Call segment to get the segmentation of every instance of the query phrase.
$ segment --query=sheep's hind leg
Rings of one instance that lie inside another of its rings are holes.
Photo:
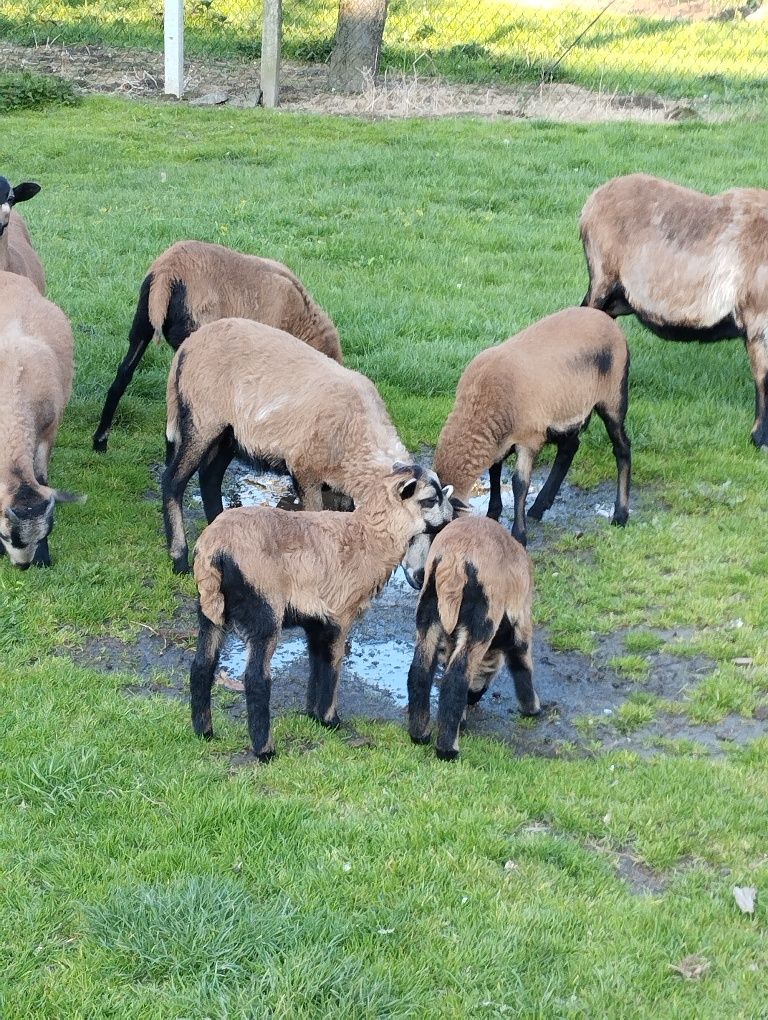
[[[752,431],[752,440],[757,447],[764,450],[768,449],[768,330],[755,335],[750,335],[746,342],[746,346],[755,385],[755,420]]]
[[[233,430],[229,427],[212,445],[199,469],[199,481],[202,500],[206,519],[209,524],[219,515],[223,512],[222,491],[223,477],[234,456],[235,448]]]
[[[521,714],[529,716],[538,715],[541,710],[540,700],[533,684],[532,675],[533,671],[532,654],[532,627],[529,621],[520,621],[513,629],[511,640],[504,651],[508,667],[513,678],[516,693],[520,706]]]
[[[248,658],[243,680],[245,692],[249,731],[254,755],[260,762],[266,762],[274,756],[274,745],[271,733],[270,722],[271,675],[270,664],[280,632],[277,630],[268,637],[250,638],[246,641]]]
[[[108,391],[98,426],[93,436],[93,449],[98,452],[106,451],[109,435],[116,410],[121,398],[132,379],[136,369],[152,338],[153,330],[148,315],[148,299],[152,276],[148,276],[142,283],[137,306],[129,338],[129,350],[118,368],[115,378]]]
[[[182,437],[176,444],[171,462],[165,469],[162,478],[163,515],[168,549],[173,563],[173,571],[178,574],[187,573],[189,569],[188,558],[188,547],[185,533],[182,502],[184,493],[190,478],[199,465],[200,458],[195,443],[186,437]]]
[[[310,663],[310,674],[307,692],[307,712],[309,716],[326,727],[335,728],[339,726],[341,721],[338,715],[337,708],[338,685],[340,668],[344,653],[346,636],[339,626],[319,620],[306,620],[303,624],[307,638]]]
[[[439,759],[452,760],[459,756],[459,733],[464,721],[467,707],[470,675],[466,647],[453,655],[446,669],[440,688],[438,707],[436,752]]]
[[[213,736],[211,709],[211,690],[213,685],[215,671],[225,634],[225,629],[216,625],[205,616],[198,606],[199,629],[196,652],[190,671],[190,703],[193,731],[209,741]]]
[[[490,497],[486,516],[498,521],[501,515],[503,507],[501,495],[501,486],[500,481],[503,462],[503,458],[489,467]]]
[[[441,625],[439,619],[437,597],[433,573],[426,584],[417,608],[417,641],[407,680],[409,732],[412,742],[419,744],[429,743],[430,738],[430,696],[435,671],[437,666]]]
[[[578,432],[564,434],[554,441],[557,443],[557,452],[550,472],[528,513],[528,517],[539,521],[545,512],[552,506],[580,444]]]

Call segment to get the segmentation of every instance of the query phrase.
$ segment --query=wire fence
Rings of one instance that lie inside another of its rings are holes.
[[[515,113],[525,116],[569,115],[600,116],[708,116],[763,111],[768,94],[768,8],[753,0],[735,8],[733,0],[529,0],[525,3],[500,0],[319,0],[283,0],[282,103],[287,106],[372,113],[474,111]],[[162,87],[163,0],[6,0],[0,10],[0,67],[45,65],[89,88],[147,94]],[[221,101],[236,102],[258,94],[263,8],[262,0],[186,0],[185,9],[186,88],[191,96],[215,92]],[[333,69],[340,50],[377,53],[377,74],[364,61],[350,93]]]

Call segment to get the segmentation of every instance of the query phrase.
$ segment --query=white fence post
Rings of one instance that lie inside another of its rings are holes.
[[[264,107],[275,107],[279,105],[280,63],[282,28],[282,0],[265,0],[261,52],[261,80],[262,100]]]
[[[164,0],[164,51],[165,73],[165,93],[181,97],[183,92],[184,74],[184,0]]]

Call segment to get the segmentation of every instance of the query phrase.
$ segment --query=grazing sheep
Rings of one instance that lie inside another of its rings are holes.
[[[209,523],[222,512],[221,479],[237,447],[248,457],[284,466],[293,476],[306,510],[322,510],[322,483],[358,502],[396,463],[411,460],[395,430],[380,396],[370,379],[338,364],[285,332],[251,320],[230,318],[206,325],[191,335],[174,357],[167,383],[167,466],[162,479],[163,504],[168,545],[176,573],[187,571],[187,551],[181,501],[190,476],[199,468],[203,506]]]
[[[415,465],[396,465],[382,477],[352,513],[315,512],[297,513],[266,507],[239,508],[223,512],[202,534],[195,549],[194,572],[199,592],[199,635],[190,677],[192,723],[196,734],[212,738],[211,689],[222,644],[228,628],[236,631],[246,644],[248,656],[244,680],[249,729],[254,754],[263,762],[274,754],[269,711],[271,680],[270,663],[283,626],[300,626],[305,630],[310,660],[307,713],[325,726],[338,726],[337,697],[339,674],[349,628],[396,569],[413,538],[428,528],[437,529],[449,519],[444,494],[434,474]]]
[[[44,295],[46,286],[45,276],[42,264],[33,247],[27,226],[21,216],[13,209],[13,205],[32,199],[41,189],[39,184],[32,182],[23,182],[13,187],[5,177],[0,176],[0,272],[11,272],[25,277],[32,281],[39,292]]]
[[[751,437],[758,448],[768,446],[768,190],[737,188],[711,196],[641,173],[612,179],[594,191],[585,204],[579,223],[589,272],[589,288],[582,304],[603,310],[613,317],[632,314],[662,339],[682,341],[711,341],[744,337],[756,389],[756,415]]]
[[[108,392],[98,427],[93,438],[93,449],[101,452],[105,451],[116,408],[153,336],[159,339],[161,333],[175,351],[193,331],[203,325],[225,317],[243,317],[265,323],[288,332],[339,363],[343,361],[338,333],[331,319],[314,301],[300,280],[285,266],[278,262],[238,252],[220,245],[188,240],[173,244],[153,262],[141,286],[138,303],[129,337],[129,349]]]
[[[14,273],[0,272],[0,552],[7,552],[13,564],[24,569],[31,564],[50,566],[48,536],[53,526],[54,503],[82,498],[48,487],[48,469],[51,451],[71,390],[73,371],[73,339],[70,325],[62,310],[42,296],[30,280]]]
[[[477,476],[490,467],[491,493],[487,516],[498,520],[502,509],[500,477],[503,460],[514,451],[517,456],[513,480],[514,512],[513,536],[526,545],[525,504],[532,468],[543,445],[552,442],[558,447],[552,470],[528,514],[538,520],[552,504],[579,445],[579,437],[594,410],[603,421],[612,443],[618,470],[618,482],[613,524],[623,525],[627,522],[631,464],[630,443],[624,428],[627,405],[629,354],[623,333],[607,314],[586,308],[571,308],[548,316],[503,343],[483,351],[471,361],[459,381],[455,404],[441,432],[433,464],[442,481],[453,486],[457,498],[466,502]]]
[[[425,567],[426,581],[417,607],[417,644],[408,677],[409,731],[414,743],[427,743],[430,739],[430,691],[438,662],[443,661],[446,669],[439,691],[437,757],[454,760],[459,754],[459,732],[468,705],[478,702],[498,672],[504,657],[513,677],[516,692],[523,715],[538,715],[541,706],[532,682],[532,631],[531,606],[533,595],[532,565],[526,552],[498,522],[485,518],[464,514],[435,536]]]

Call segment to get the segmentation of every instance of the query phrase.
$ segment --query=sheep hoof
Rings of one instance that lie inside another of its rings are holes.
[[[459,756],[459,751],[451,747],[446,749],[442,749],[438,746],[436,749],[436,755],[440,760],[449,761],[455,761]]]
[[[172,558],[172,565],[173,573],[178,575],[183,574],[189,574],[189,567],[187,555]]]
[[[527,518],[538,521],[542,520],[544,514],[549,507],[542,506],[538,506],[535,502],[527,512]]]
[[[482,688],[477,690],[469,689],[467,695],[467,703],[470,707],[476,705],[482,698],[488,690],[488,684]]]
[[[513,538],[521,544],[525,549],[527,545],[527,536],[526,532],[517,532],[513,528],[511,532]]]
[[[108,437],[96,434],[93,438],[93,451],[100,453],[104,453],[107,449]]]
[[[410,738],[413,743],[417,745],[426,745],[430,743],[431,739],[431,733],[429,731],[423,734],[410,733]]]
[[[342,721],[338,715],[339,714],[334,714],[334,716],[329,720],[322,718],[317,719],[323,727],[332,730],[340,728]]]
[[[625,527],[627,523],[629,517],[628,512],[624,511],[625,512],[615,513],[611,521],[611,524],[618,527]]]
[[[262,764],[266,764],[270,761],[275,757],[275,753],[274,749],[270,749],[258,753],[254,752],[254,755],[258,762]]]

